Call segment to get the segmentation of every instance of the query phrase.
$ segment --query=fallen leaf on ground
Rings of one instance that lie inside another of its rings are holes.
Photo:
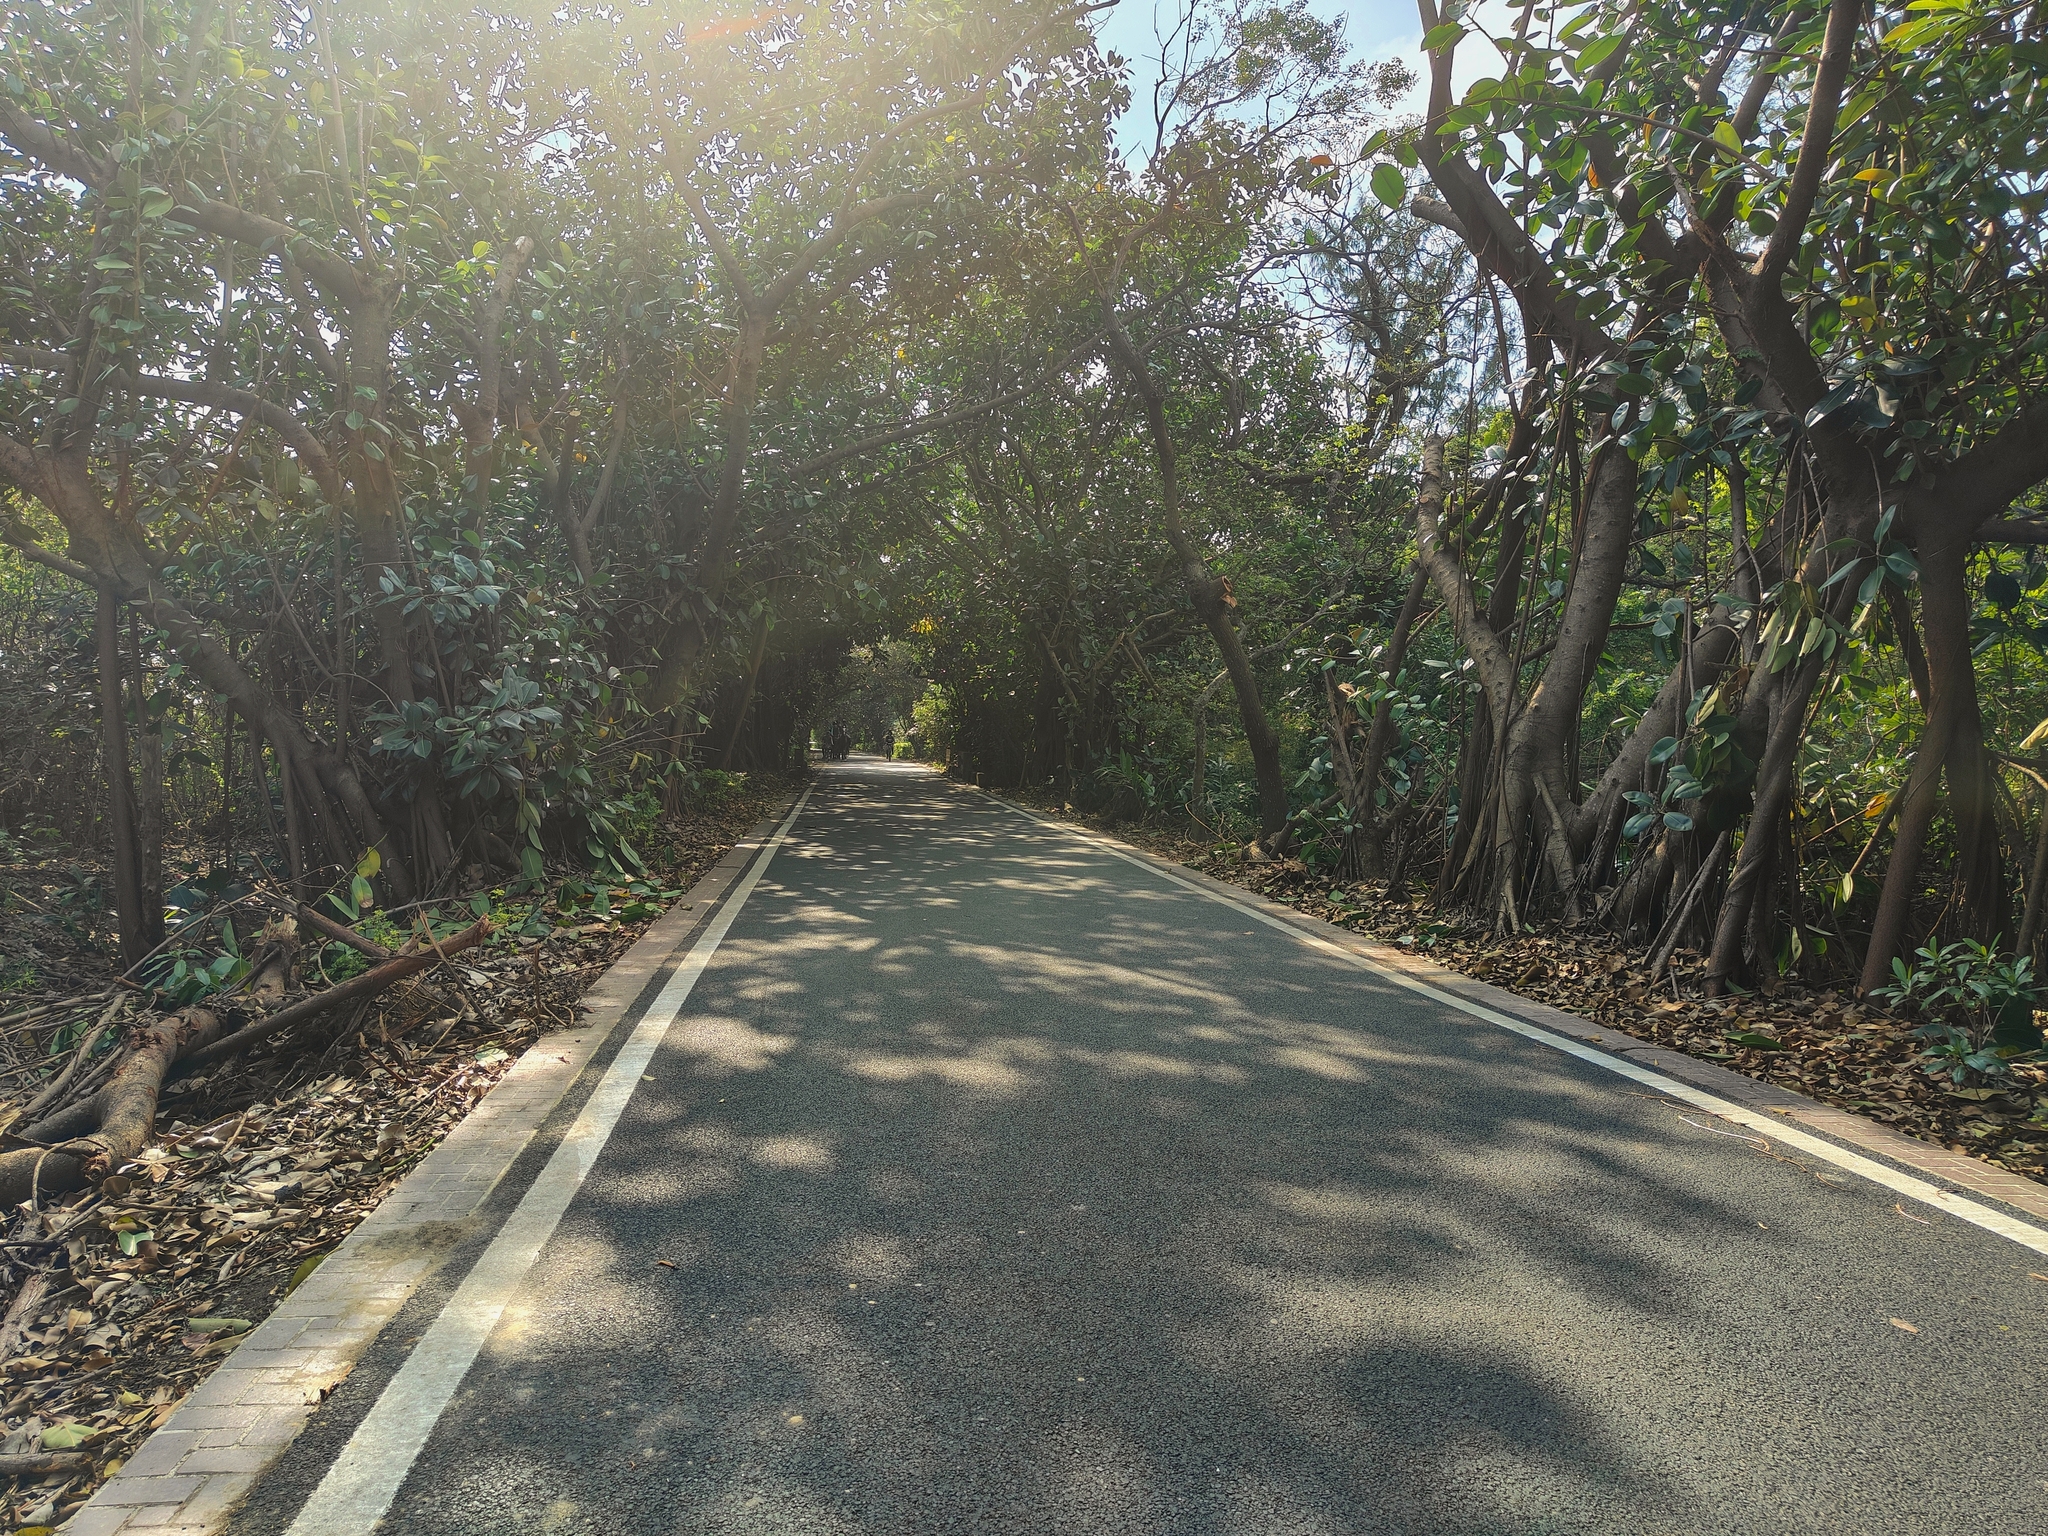
[[[1913,1323],[1894,1317],[1888,1320],[1894,1327],[1912,1334],[1918,1334],[1920,1330]]]

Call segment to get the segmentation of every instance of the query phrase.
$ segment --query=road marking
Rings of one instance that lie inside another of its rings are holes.
[[[1409,991],[1646,1086],[1755,1131],[1900,1194],[2043,1254],[2048,1254],[2048,1231],[1787,1125],[1782,1118],[1749,1109],[1645,1067],[1569,1039],[1380,964],[1233,897],[1180,876],[1093,834],[1039,816],[986,791],[980,794],[1036,824],[1075,839],[1193,893],[1236,910],[1312,948],[1323,951]]]
[[[808,788],[641,1018],[553,1155],[476,1264],[386,1387],[289,1528],[287,1536],[361,1536],[383,1518],[435,1425],[601,1153],[648,1065],[688,997],[812,793]]]

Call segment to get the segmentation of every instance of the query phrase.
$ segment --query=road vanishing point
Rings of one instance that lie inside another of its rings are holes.
[[[666,977],[620,1025],[549,1132],[555,1151],[492,1203],[493,1223],[414,1298],[233,1518],[236,1536],[542,1536],[924,1536],[1299,1536],[1845,1532],[2040,1536],[2048,1530],[2046,1259],[2013,1240],[1730,1126],[1648,1082],[1486,1021],[1132,855],[908,764],[831,765]]]

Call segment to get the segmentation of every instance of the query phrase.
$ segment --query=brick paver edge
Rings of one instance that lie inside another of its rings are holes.
[[[1604,1050],[1734,1102],[1741,1107],[1782,1115],[1806,1130],[1918,1173],[1952,1193],[1993,1199],[2031,1217],[2048,1222],[2048,1186],[1975,1158],[1910,1137],[1856,1114],[1619,1031],[1452,970],[1425,957],[1374,941],[1277,901],[1089,827],[1043,814],[984,789],[976,792],[1046,824],[1114,846],[1161,870],[1273,915],[1306,934],[1338,946],[1379,967],[1403,973],[1475,1003]]]
[[[104,1536],[147,1530],[151,1536],[211,1536],[225,1516],[296,1437],[327,1392],[344,1378],[452,1245],[408,1243],[430,1225],[464,1222],[475,1212],[654,979],[693,938],[787,813],[794,797],[720,858],[583,996],[584,1021],[536,1042],[439,1144],[171,1415],[61,1528],[62,1536]]]

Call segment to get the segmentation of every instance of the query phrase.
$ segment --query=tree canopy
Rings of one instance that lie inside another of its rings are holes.
[[[159,938],[170,864],[258,856],[308,892],[362,877],[395,902],[450,888],[473,866],[537,884],[556,860],[629,870],[657,809],[706,768],[791,767],[828,719],[915,745],[961,775],[1131,817],[1171,818],[1234,850],[1415,890],[1475,924],[1602,924],[1716,993],[1802,971],[1876,989],[1922,944],[2027,958],[2040,946],[2048,868],[2048,408],[2043,226],[2048,29],[2039,0],[1420,6],[1421,53],[1374,64],[1299,0],[1222,0],[1164,13],[1157,59],[1105,51],[1089,7],[837,4],[753,12],[707,4],[249,7],[232,0],[17,6],[0,46],[0,567],[10,619],[0,682],[37,723],[10,750],[0,823],[63,825],[103,843],[130,957]],[[212,853],[200,824],[226,794],[228,844]]]

